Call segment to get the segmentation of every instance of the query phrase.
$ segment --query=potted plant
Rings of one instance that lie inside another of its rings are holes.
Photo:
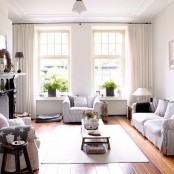
[[[106,96],[114,96],[114,89],[118,87],[117,86],[115,82],[111,80],[107,81],[106,80],[102,86],[104,88],[106,88]]]
[[[44,82],[43,86],[45,91],[48,91],[48,96],[51,97],[55,97],[56,95],[56,90],[59,90],[60,92],[67,91],[68,89],[68,81],[61,76],[58,76],[54,74],[50,74],[52,75],[48,74],[50,75],[46,76]]]

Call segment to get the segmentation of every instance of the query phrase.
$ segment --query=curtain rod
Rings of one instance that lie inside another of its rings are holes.
[[[106,24],[104,23],[109,24],[153,24],[150,22],[59,22],[55,23],[57,22],[51,23],[47,22],[49,23],[12,23],[12,25],[16,25],[27,24],[91,24],[89,23],[94,24],[96,23],[97,24]]]

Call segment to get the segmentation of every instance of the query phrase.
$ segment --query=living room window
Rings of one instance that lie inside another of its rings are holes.
[[[94,82],[96,91],[100,90],[101,91],[102,90],[102,86],[105,81],[112,80],[116,83],[120,90],[124,85],[124,73],[125,67],[124,69],[125,51],[125,46],[124,48],[125,42],[125,31],[123,30],[94,30],[93,33],[93,48],[94,68]]]
[[[64,93],[68,92],[69,87],[68,89],[69,83],[68,85],[69,74],[68,70],[69,70],[70,49],[70,44],[69,42],[70,38],[70,34],[68,30],[64,31],[59,31],[61,30],[56,31],[49,30],[45,31],[39,31],[38,38],[38,42],[39,50],[38,48],[39,62],[39,67],[40,75],[39,73],[40,85],[40,93],[44,93],[46,90],[44,86],[45,83],[47,79],[47,81],[51,81],[50,78],[55,77],[59,79],[63,82],[63,87],[60,89],[58,89],[60,93]]]

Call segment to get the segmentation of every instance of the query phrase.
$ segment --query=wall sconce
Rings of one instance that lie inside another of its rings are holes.
[[[15,57],[15,58],[19,58],[19,66],[17,72],[20,73],[21,73],[20,64],[20,59],[23,58],[24,58],[23,53],[24,52],[16,52]]]

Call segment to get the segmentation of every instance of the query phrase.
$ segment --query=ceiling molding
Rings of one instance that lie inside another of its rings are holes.
[[[159,12],[159,8],[161,9],[172,0],[139,0],[137,4],[135,2],[134,7],[131,11],[130,7],[126,12],[125,8],[121,14],[122,11],[118,13],[113,13],[113,8],[111,14],[106,11],[101,12],[101,9],[99,10],[100,12],[92,13],[90,13],[90,6],[88,6],[89,10],[85,13],[80,14],[76,14],[70,11],[65,8],[65,13],[56,13],[50,14],[50,11],[43,14],[42,9],[40,10],[42,11],[36,10],[35,9],[35,13],[37,11],[37,14],[28,10],[32,9],[31,7],[27,9],[27,7],[23,8],[20,4],[16,3],[21,1],[10,0],[7,0],[7,5],[9,9],[9,17],[12,21],[14,23],[28,23],[51,22],[49,23],[65,21],[66,22],[80,22],[78,21],[85,22],[95,22],[93,21],[100,22],[109,22],[114,21],[112,22],[128,21],[132,22],[133,21],[143,21],[151,22],[152,16],[158,12]],[[63,0],[62,1],[61,7],[63,4]],[[158,6],[158,9],[156,9],[156,6]],[[24,9],[26,8],[27,12]],[[151,11],[148,10],[150,9]],[[30,4],[31,5],[31,1]]]

